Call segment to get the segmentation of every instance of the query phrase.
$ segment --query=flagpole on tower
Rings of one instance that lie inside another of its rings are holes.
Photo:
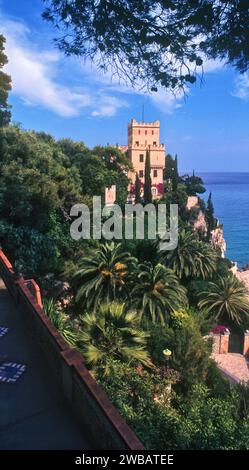
[[[142,122],[144,122],[144,103],[142,106]]]

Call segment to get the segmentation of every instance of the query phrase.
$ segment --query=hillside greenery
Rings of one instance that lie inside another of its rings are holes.
[[[207,205],[200,196],[205,192],[202,180],[196,175],[179,175],[177,157],[166,156],[165,191],[163,198],[154,204],[179,204],[179,244],[173,251],[160,251],[158,239],[132,240],[75,240],[70,236],[71,206],[83,202],[92,212],[92,196],[100,196],[104,202],[105,187],[117,186],[117,201],[123,209],[127,199],[128,171],[132,169],[130,161],[117,147],[99,145],[90,150],[84,143],[65,139],[57,140],[47,133],[23,130],[21,126],[9,124],[10,112],[7,101],[10,82],[5,76],[6,84],[2,102],[0,128],[0,243],[18,273],[37,280],[41,286],[44,309],[50,319],[70,346],[78,349],[92,374],[101,385],[122,415],[133,428],[148,449],[249,449],[249,390],[247,385],[232,387],[221,375],[211,356],[212,345],[210,339],[203,337],[220,321],[233,327],[248,328],[249,309],[248,292],[231,272],[231,262],[221,257],[220,249],[211,244],[211,232],[217,225],[210,195]],[[196,220],[201,210],[206,224],[206,230],[196,229]],[[151,194],[148,156],[146,201],[150,202]],[[188,196],[197,196],[198,206],[188,210],[187,204]],[[139,199],[139,181],[135,197]],[[0,35],[0,46],[5,44]]]
[[[126,203],[128,180],[125,172],[132,167],[127,157],[114,147],[96,147],[89,150],[83,142],[74,142],[69,139],[57,140],[45,133],[23,130],[20,126],[11,125],[0,128],[0,241],[4,250],[20,273],[38,280],[42,288],[45,310],[66,341],[81,352],[87,365],[121,413],[149,449],[238,449],[249,448],[248,434],[249,416],[248,392],[246,388],[234,389],[223,379],[211,357],[211,343],[202,338],[218,320],[242,323],[248,318],[249,308],[246,289],[230,274],[231,263],[221,258],[219,251],[210,244],[210,230],[205,233],[194,229],[195,214],[185,206],[189,195],[203,194],[203,183],[196,175],[179,177],[176,158],[170,171],[165,174],[165,194],[161,202],[177,202],[179,206],[179,243],[175,250],[167,252],[159,251],[158,240],[73,240],[70,235],[70,209],[73,204],[83,202],[91,209],[93,195],[104,197],[105,187],[116,184],[118,201],[122,207]],[[199,198],[199,205],[210,227],[216,224],[210,200],[207,208],[205,202]],[[53,285],[69,283],[69,300],[58,297]],[[241,415],[241,402],[246,403],[246,408]]]

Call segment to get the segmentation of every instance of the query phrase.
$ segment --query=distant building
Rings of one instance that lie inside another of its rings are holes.
[[[141,190],[143,191],[145,171],[146,150],[150,151],[151,174],[152,188],[152,192],[153,198],[157,198],[163,195],[164,190],[163,179],[163,172],[165,165],[165,148],[164,144],[160,144],[159,133],[160,135],[160,122],[159,120],[147,123],[143,122],[139,122],[134,119],[132,119],[128,126],[128,146],[122,147],[123,151],[127,151],[128,155],[132,162],[135,171],[128,173],[132,183],[129,191],[133,194],[136,175],[137,172],[141,183]]]

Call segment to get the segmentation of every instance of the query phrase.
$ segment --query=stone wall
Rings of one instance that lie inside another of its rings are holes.
[[[213,341],[212,346],[212,353],[215,354],[219,354],[220,352],[220,335],[216,334],[213,334],[208,337],[211,337]]]
[[[229,345],[229,340],[230,332],[228,331],[223,332],[225,333],[218,334],[214,334],[212,333],[205,338],[212,338],[213,342],[212,345],[212,353],[213,355],[220,354],[224,354],[228,353]]]
[[[214,334],[212,333],[205,337],[205,339],[212,338],[213,341],[212,346],[212,353],[213,355],[222,354],[227,354],[229,351],[230,331],[228,330],[220,334]],[[249,330],[244,331],[243,346],[243,356],[248,357],[249,357]]]

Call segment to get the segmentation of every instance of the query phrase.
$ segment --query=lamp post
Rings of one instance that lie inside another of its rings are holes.
[[[163,354],[165,358],[166,365],[167,369],[169,366],[169,362],[172,355],[172,351],[168,349],[164,349],[166,350],[163,350]],[[170,393],[171,391],[171,382],[167,387],[168,392]]]

